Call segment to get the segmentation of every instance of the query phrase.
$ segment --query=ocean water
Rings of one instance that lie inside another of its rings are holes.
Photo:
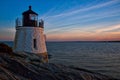
[[[120,79],[120,42],[47,42],[47,46],[48,54],[52,55],[49,61],[51,63],[56,63],[63,64],[69,66],[74,66],[86,69],[91,70],[95,72],[100,73],[118,78]],[[13,42],[4,42],[7,44],[11,46],[13,46]]]

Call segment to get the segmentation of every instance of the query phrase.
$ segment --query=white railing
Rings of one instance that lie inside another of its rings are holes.
[[[16,21],[16,28],[19,27],[23,26],[23,23],[22,18],[17,18]],[[35,27],[44,27],[44,22],[41,18],[40,20],[37,20],[37,26]]]
[[[16,21],[16,27],[18,27],[22,26],[22,19],[21,18],[17,18]]]

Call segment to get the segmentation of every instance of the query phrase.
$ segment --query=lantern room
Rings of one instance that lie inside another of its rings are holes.
[[[37,27],[38,15],[38,14],[33,11],[32,12],[32,8],[33,7],[29,6],[29,10],[28,10],[24,12],[23,12],[22,16],[23,14],[23,21],[22,19],[23,23],[22,21],[24,27],[25,26],[29,27],[27,26],[32,27]]]

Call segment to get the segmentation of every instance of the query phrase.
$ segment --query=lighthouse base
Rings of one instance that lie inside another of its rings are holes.
[[[48,56],[47,52],[43,53],[37,53],[38,56],[42,56],[43,60],[43,62],[48,62]]]
[[[14,42],[14,46],[13,50],[16,54],[18,52],[33,53],[39,55],[43,57],[43,61],[48,62],[48,58],[47,51],[46,47],[45,36],[43,32],[43,28],[39,27],[17,27],[16,29],[16,33]]]
[[[17,54],[18,54],[22,53],[21,54],[25,53],[28,54],[32,54],[30,55],[34,54],[41,57],[41,62],[46,63],[48,63],[48,56],[47,52],[41,53],[33,53],[21,51],[12,51]],[[33,55],[33,57],[34,57],[34,56]]]

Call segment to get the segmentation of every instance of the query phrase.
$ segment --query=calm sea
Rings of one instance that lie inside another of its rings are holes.
[[[67,65],[74,66],[87,69],[92,70],[92,71],[97,72],[118,78],[120,79],[120,42],[47,42],[47,47],[48,53],[52,55],[49,61],[49,62],[54,63],[58,63]],[[13,46],[13,42],[4,42],[7,44],[11,46]]]

